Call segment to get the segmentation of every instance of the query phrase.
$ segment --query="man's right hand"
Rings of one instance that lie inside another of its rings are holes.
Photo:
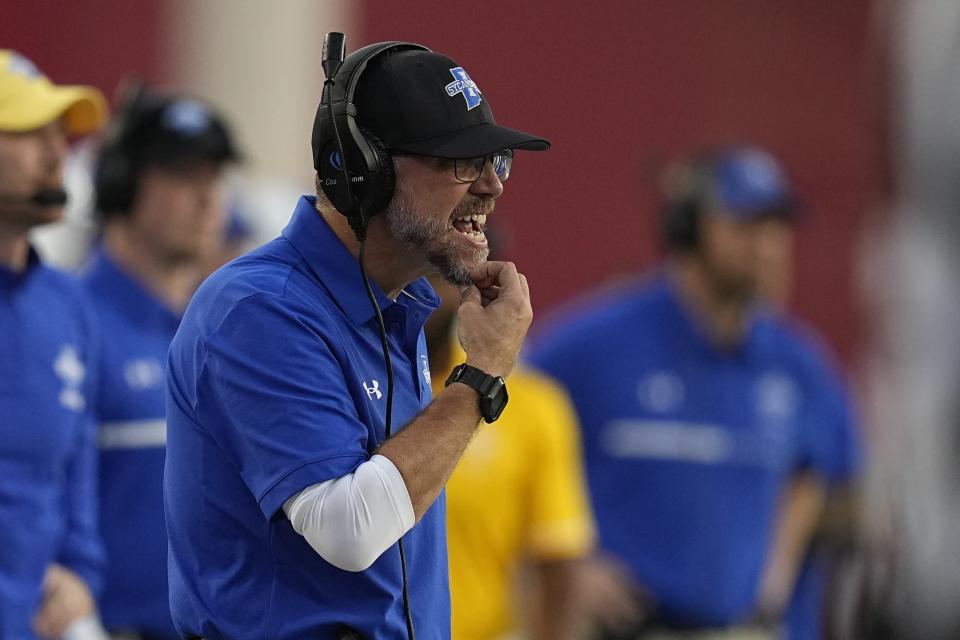
[[[632,637],[652,615],[655,607],[652,597],[642,586],[637,584],[624,564],[615,557],[599,553],[593,557],[585,560],[579,573],[579,582],[580,604],[595,633],[605,638]]]
[[[467,355],[467,364],[480,369],[490,375],[506,377],[513,368],[532,319],[532,310],[528,285],[526,279],[511,262],[488,261],[475,268],[471,273],[473,284],[461,289],[461,301],[458,313],[458,335],[460,343]]]

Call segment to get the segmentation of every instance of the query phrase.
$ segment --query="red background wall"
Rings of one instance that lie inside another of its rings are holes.
[[[871,0],[807,0],[802,3],[771,0],[602,0],[589,3],[572,0],[487,0],[480,2],[360,0],[347,6],[358,13],[360,38],[348,43],[350,49],[371,41],[408,38],[449,54],[466,67],[494,108],[499,121],[548,136],[555,146],[545,154],[522,154],[493,221],[510,235],[510,255],[530,278],[539,317],[559,303],[606,280],[651,266],[657,256],[655,174],[664,161],[708,144],[748,141],[768,147],[784,160],[807,207],[798,237],[794,310],[820,330],[845,361],[856,355],[866,328],[855,297],[854,264],[861,224],[881,181],[875,95],[866,79],[878,77],[866,64]],[[13,1],[0,10],[0,46],[23,50],[54,80],[90,82],[110,93],[130,69],[151,82],[175,83],[178,73],[163,57],[169,0]],[[318,36],[343,24],[317,25]]]
[[[110,98],[121,79],[133,70],[147,82],[163,82],[169,80],[162,57],[162,46],[167,4],[162,0],[137,0],[130,2],[119,2],[115,0],[5,0],[0,11],[0,48],[14,49],[27,56],[55,82],[92,84],[101,89]]]
[[[492,105],[499,122],[548,136],[554,145],[546,154],[522,154],[492,222],[509,230],[512,257],[529,277],[538,313],[609,278],[650,266],[657,256],[655,175],[664,160],[707,144],[748,141],[767,147],[783,159],[807,207],[798,235],[794,310],[819,329],[844,360],[855,354],[863,326],[856,301],[853,264],[860,224],[876,190],[876,147],[865,70],[870,2],[866,0],[786,2],[763,0],[686,0],[682,2],[541,0],[458,3],[424,0],[413,3],[362,1],[363,42],[400,38],[417,41],[450,55],[464,65]]]

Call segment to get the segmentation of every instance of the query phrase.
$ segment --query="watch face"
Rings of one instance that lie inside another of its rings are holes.
[[[493,388],[481,398],[481,408],[484,419],[487,423],[491,423],[499,418],[507,404],[508,396],[505,384],[502,378],[497,377]]]
[[[488,423],[494,422],[501,414],[507,404],[508,398],[505,383],[502,377],[494,377],[478,369],[462,363],[454,369],[446,381],[446,385],[456,382],[462,383],[476,390],[479,395],[479,407],[484,420]]]

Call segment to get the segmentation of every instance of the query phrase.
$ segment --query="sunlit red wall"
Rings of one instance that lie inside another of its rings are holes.
[[[411,39],[448,54],[464,65],[492,105],[499,121],[548,136],[555,146],[546,154],[524,154],[515,162],[515,173],[495,214],[512,236],[511,256],[529,276],[538,311],[545,311],[571,296],[616,275],[650,266],[656,258],[654,173],[663,160],[706,143],[751,141],[770,148],[785,161],[808,208],[798,236],[798,264],[793,308],[821,331],[845,360],[855,353],[863,324],[857,306],[853,269],[858,232],[876,188],[876,135],[866,86],[865,61],[870,4],[867,0],[791,2],[690,0],[685,2],[552,0],[394,3],[364,0],[361,11],[364,40]]]

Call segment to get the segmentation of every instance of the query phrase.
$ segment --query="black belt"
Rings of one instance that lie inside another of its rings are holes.
[[[336,640],[365,640],[363,636],[354,630],[348,628],[344,628],[339,633]],[[188,635],[190,636],[186,636],[185,640],[205,640],[200,636]]]

